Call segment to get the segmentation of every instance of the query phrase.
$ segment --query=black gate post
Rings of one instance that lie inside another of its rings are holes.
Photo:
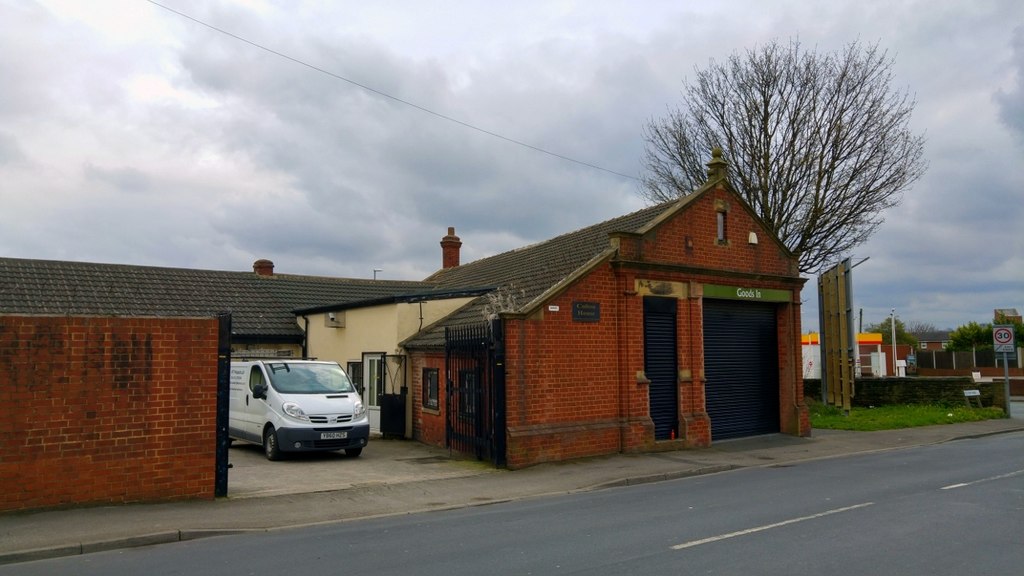
[[[215,492],[215,497],[227,496],[228,484],[229,454],[230,440],[228,434],[229,418],[231,339],[232,313],[219,313],[218,317],[218,359],[217,366],[216,413]]]
[[[492,351],[491,355],[492,377],[491,395],[493,404],[492,419],[492,460],[497,467],[505,467],[507,463],[506,450],[507,446],[506,437],[506,413],[505,352],[503,324],[501,319],[496,319],[491,322],[491,333]]]

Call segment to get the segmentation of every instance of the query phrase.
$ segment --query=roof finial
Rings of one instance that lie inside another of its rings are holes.
[[[719,146],[712,149],[712,160],[706,164],[708,168],[707,172],[709,181],[725,178],[728,172],[728,162],[722,158],[722,150]]]

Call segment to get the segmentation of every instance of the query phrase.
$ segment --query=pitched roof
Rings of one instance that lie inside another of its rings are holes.
[[[425,280],[444,288],[465,287],[508,287],[517,294],[517,311],[521,310],[558,283],[567,278],[593,260],[612,251],[609,235],[614,232],[634,232],[651,222],[678,200],[656,205],[544,241],[452,268],[440,270]]]
[[[721,151],[716,149],[709,164],[708,179],[701,187],[682,197],[655,205],[532,245],[486,258],[457,267],[440,270],[425,280],[441,287],[491,287],[504,290],[515,301],[501,311],[515,313],[528,312],[591,268],[615,253],[609,237],[613,233],[644,235],[672,218],[706,193],[718,187],[723,187],[731,193],[743,209],[766,230],[771,230],[729,182],[727,165],[721,157]],[[432,348],[443,344],[443,327],[483,321],[487,318],[487,307],[492,304],[490,295],[483,295],[454,313],[400,344],[412,348]],[[772,241],[787,254],[792,253],[776,236],[770,235]]]
[[[692,193],[538,243],[459,266],[440,270],[425,280],[443,288],[466,287],[480,287],[505,288],[518,297],[515,307],[510,312],[523,312],[544,298],[547,294],[568,282],[598,261],[615,253],[609,237],[613,233],[640,235],[646,234],[688,207],[709,191],[721,187],[731,193],[742,208],[767,231],[771,229],[729,182],[727,164],[722,158],[720,149],[714,149],[709,167],[708,180]],[[771,240],[788,255],[792,253],[775,235],[769,234]]]
[[[402,348],[433,349],[438,349],[445,347],[445,327],[478,324],[487,320],[485,310],[488,300],[486,296],[481,296],[471,301],[449,315],[426,327],[422,330],[399,344]]]
[[[609,237],[613,233],[639,233],[658,220],[667,212],[689,203],[693,195],[655,205],[537,243],[455,267],[440,270],[425,280],[442,288],[467,287],[487,287],[503,290],[508,296],[506,312],[520,313],[533,307],[548,294],[594,264],[615,253]],[[457,311],[402,343],[411,348],[433,348],[444,345],[444,327],[481,322],[487,318],[486,307],[492,303],[490,295],[482,295]]]
[[[142,316],[208,316],[223,312],[232,312],[232,328],[236,336],[300,339],[303,334],[296,322],[293,310],[304,307],[353,302],[424,290],[425,283],[410,281],[387,281],[278,274],[271,276],[261,276],[254,273],[58,261],[0,258],[0,313],[36,314]]]
[[[225,311],[233,312],[233,332],[238,336],[302,339],[294,315],[384,302],[394,298],[466,296],[500,289],[506,297],[501,312],[525,313],[616,252],[609,238],[614,233],[642,235],[657,227],[714,187],[724,184],[756,220],[758,216],[729,185],[719,153],[709,165],[709,180],[700,188],[686,196],[570,232],[542,242],[455,267],[440,270],[423,281],[384,281],[275,274],[269,277],[251,273],[0,258],[0,313],[206,316]],[[494,294],[485,294],[403,343],[411,347],[434,346],[443,342],[444,326],[484,321]]]

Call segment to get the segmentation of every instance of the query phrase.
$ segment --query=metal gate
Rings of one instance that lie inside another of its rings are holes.
[[[481,460],[490,460],[496,467],[506,466],[504,349],[501,320],[495,320],[488,323],[445,328],[446,374],[446,444],[451,449],[472,455]]]
[[[408,389],[405,383],[405,355],[385,355],[383,366],[383,380],[379,402],[380,410],[380,431],[383,437],[404,438],[406,430],[406,401]]]
[[[704,346],[706,410],[711,421],[712,441],[717,440],[780,432],[779,403],[778,349],[776,307],[770,304],[704,299]]]

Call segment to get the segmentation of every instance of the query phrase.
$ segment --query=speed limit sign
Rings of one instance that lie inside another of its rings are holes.
[[[1012,353],[1015,351],[1013,326],[1009,325],[994,325],[993,330],[994,352]]]

